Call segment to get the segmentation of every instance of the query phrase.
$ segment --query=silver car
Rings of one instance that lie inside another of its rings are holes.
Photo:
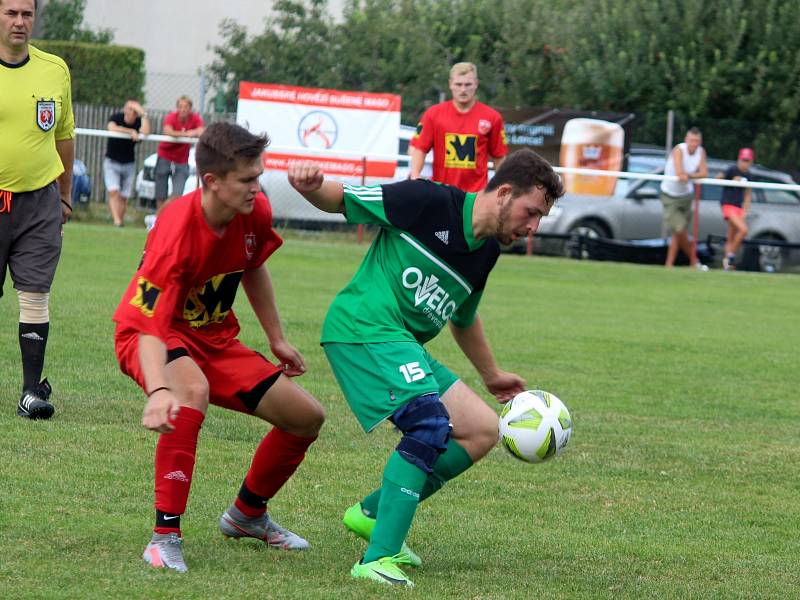
[[[642,240],[662,238],[662,205],[660,199],[660,181],[618,179],[614,194],[610,196],[566,195],[558,201],[548,217],[542,219],[535,243],[536,251],[575,254],[574,244],[562,236],[569,235],[573,240],[580,236],[621,240]],[[753,189],[751,208],[747,216],[749,229],[748,240],[768,240],[800,245],[800,195],[793,191]],[[698,239],[701,243],[711,235],[724,237],[728,229],[720,208],[722,186],[702,185],[698,225]],[[800,261],[800,251],[784,245],[758,245],[759,263],[762,270],[775,271]],[[630,155],[628,168],[630,172],[662,174],[666,156],[662,150]],[[795,184],[788,174],[753,165],[751,181]],[[734,162],[708,158],[709,177],[714,177]],[[548,238],[548,234],[558,234],[560,238]]]

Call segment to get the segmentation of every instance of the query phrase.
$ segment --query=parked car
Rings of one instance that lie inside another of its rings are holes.
[[[307,223],[338,223],[345,223],[344,215],[327,213],[312,206],[289,185],[285,171],[265,171],[259,179],[262,190],[269,196],[273,211],[273,216],[276,221],[289,221]],[[155,189],[154,172],[157,159],[157,154],[151,154],[144,161],[143,168],[136,176],[136,189],[140,205],[154,207],[155,203]],[[413,126],[401,126],[398,144],[398,154],[402,157],[399,162],[393,180],[399,180],[407,178],[410,166],[407,154],[408,144],[415,131]],[[190,174],[184,187],[183,194],[194,191],[198,185],[194,149],[192,148],[189,155]],[[426,163],[422,175],[429,178],[432,172],[430,163]],[[387,180],[368,179],[367,183],[379,183]],[[351,182],[361,184],[361,178]],[[169,193],[172,194],[170,178]]]
[[[140,206],[154,208],[155,206],[155,182],[154,173],[158,155],[154,153],[147,156],[143,163],[143,167],[137,174],[135,182],[135,187]],[[192,146],[189,156],[189,162],[190,174],[187,180],[182,193],[185,194],[195,190],[198,184],[196,170],[194,146]],[[172,177],[168,181],[168,194],[172,196]]]
[[[660,181],[618,179],[614,194],[610,196],[566,195],[553,207],[549,216],[542,219],[537,235],[542,235],[534,244],[539,251],[575,253],[571,240],[547,239],[547,234],[594,237],[622,240],[638,240],[662,238],[662,205],[660,199]],[[752,203],[747,218],[750,240],[781,241],[800,245],[800,195],[796,192],[783,190],[753,189]],[[710,235],[725,236],[727,227],[720,210],[721,186],[701,185],[698,227],[698,239],[703,242]],[[634,149],[629,158],[628,171],[662,174],[666,156],[663,150]],[[759,263],[763,270],[779,270],[800,256],[800,251],[764,244],[759,246]],[[791,175],[755,164],[751,169],[751,181],[794,184]],[[714,177],[735,162],[708,158],[709,177]]]

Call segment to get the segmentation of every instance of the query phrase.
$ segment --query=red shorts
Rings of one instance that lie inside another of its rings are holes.
[[[180,337],[172,337],[167,342],[168,354],[172,359],[181,356],[189,356],[200,368],[208,381],[210,393],[210,403],[221,407],[247,413],[252,413],[265,393],[283,371],[259,353],[242,344],[238,339],[232,339],[223,349],[210,352],[200,348],[190,340]],[[129,376],[144,390],[145,386],[138,353],[138,332],[133,331],[117,332],[115,339],[115,349],[122,372]]]
[[[722,204],[722,211],[724,219],[728,220],[732,217],[737,217],[741,218],[744,216],[744,212],[743,208],[735,205],[729,204]]]

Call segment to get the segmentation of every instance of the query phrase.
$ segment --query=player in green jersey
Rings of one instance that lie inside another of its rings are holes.
[[[508,156],[484,190],[473,194],[420,179],[379,186],[353,186],[326,180],[319,164],[299,161],[289,167],[289,182],[314,206],[330,213],[344,213],[349,224],[377,224],[380,230],[352,281],[335,297],[324,322],[321,341],[328,359],[350,407],[366,432],[388,418],[403,434],[387,463],[380,488],[346,511],[343,523],[370,543],[364,556],[350,571],[354,577],[401,585],[413,585],[400,565],[420,566],[421,560],[404,542],[418,504],[488,453],[498,441],[498,414],[454,374],[436,360],[422,347],[448,323],[455,341],[479,373],[488,391],[503,403],[526,388],[522,377],[498,368],[476,311],[489,274],[499,257],[500,247],[534,231],[564,190],[559,177],[542,157],[530,150],[520,150]]]

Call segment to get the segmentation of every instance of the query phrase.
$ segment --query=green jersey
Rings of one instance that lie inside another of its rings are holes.
[[[499,257],[499,245],[495,239],[476,240],[472,228],[472,217],[475,195],[450,186],[418,180],[378,186],[344,186],[344,201],[348,224],[376,224],[381,227],[353,279],[334,299],[323,325],[321,342],[362,343],[412,341],[423,344],[436,336],[449,319],[460,328],[472,324],[489,273]]]

